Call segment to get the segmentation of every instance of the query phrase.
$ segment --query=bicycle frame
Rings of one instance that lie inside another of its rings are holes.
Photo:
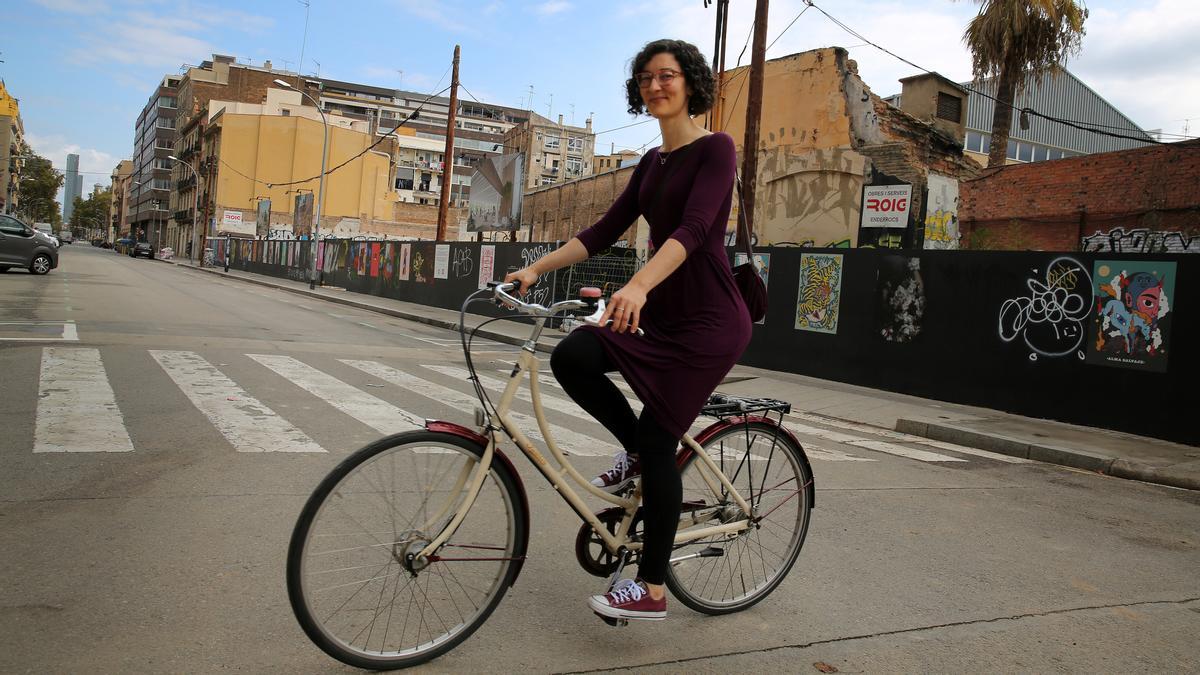
[[[457,482],[457,488],[427,526],[442,519],[458,499],[461,488],[466,487],[467,493],[451,520],[434,539],[419,552],[418,557],[432,556],[454,533],[473,505],[482,486],[498,444],[500,430],[508,435],[527,458],[533,463],[580,518],[591,526],[611,554],[639,550],[642,543],[628,541],[629,530],[640,501],[640,491],[636,490],[630,499],[609,494],[592,485],[571,463],[555,442],[541,403],[539,383],[539,361],[536,355],[536,345],[547,318],[543,316],[536,320],[532,334],[524,344],[504,391],[495,408],[496,415],[486,420],[487,444],[470,477],[466,476],[469,464],[464,469]],[[685,543],[720,534],[734,534],[750,529],[753,510],[715,463],[690,435],[684,435],[681,442],[692,450],[701,462],[699,473],[716,498],[731,497],[746,517],[737,521],[718,525],[684,529],[676,533],[675,544]],[[558,465],[554,467],[519,428],[510,415],[512,404],[526,375],[528,375],[530,396],[536,420],[550,454]],[[575,486],[605,501],[621,507],[625,512],[615,534],[610,532],[583,500]]]

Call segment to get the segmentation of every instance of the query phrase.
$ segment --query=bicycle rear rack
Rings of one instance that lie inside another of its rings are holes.
[[[785,401],[764,397],[743,397],[715,392],[710,396],[708,402],[701,408],[700,415],[722,419],[733,416],[743,416],[753,413],[777,412],[781,415],[791,413],[791,404]]]

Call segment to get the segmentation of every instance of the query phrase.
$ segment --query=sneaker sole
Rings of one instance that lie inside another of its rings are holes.
[[[593,483],[591,484],[595,487],[607,493],[612,494],[619,492],[635,481],[640,476],[635,476],[628,478],[621,482],[607,487]]]
[[[593,612],[600,616],[615,619],[660,621],[665,619],[667,614],[666,610],[659,612],[634,612],[613,607],[597,602],[593,598],[589,598],[588,603]]]

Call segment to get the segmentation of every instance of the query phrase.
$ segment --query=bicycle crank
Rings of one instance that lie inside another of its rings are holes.
[[[617,570],[620,564],[619,556],[608,551],[602,538],[593,529],[591,525],[585,521],[577,534],[575,547],[577,559],[582,568],[591,575],[599,577],[609,577]],[[596,517],[603,523],[609,533],[615,535],[626,512],[620,507],[612,507],[596,513]],[[630,541],[640,540],[641,517],[639,508],[630,525]]]

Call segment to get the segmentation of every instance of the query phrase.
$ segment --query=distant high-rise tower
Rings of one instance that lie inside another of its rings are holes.
[[[64,179],[64,192],[63,219],[65,223],[69,223],[72,214],[75,199],[81,197],[81,176],[79,172],[79,155],[70,153],[67,157],[67,164]]]

